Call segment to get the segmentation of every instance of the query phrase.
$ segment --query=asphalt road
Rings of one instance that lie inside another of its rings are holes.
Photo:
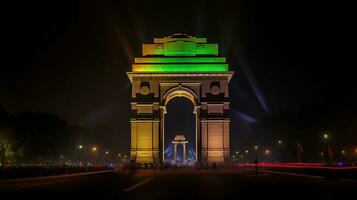
[[[357,194],[357,180],[345,179],[330,180],[320,176],[297,174],[290,172],[281,172],[277,170],[272,170],[262,171],[256,176],[253,170],[247,169],[222,169],[218,170],[172,169],[170,170],[146,170],[124,171],[107,171],[109,172],[74,176],[62,176],[50,178],[28,179],[8,181],[0,181],[0,197],[7,197],[13,199],[129,199],[259,199],[344,199],[342,198],[354,199]]]

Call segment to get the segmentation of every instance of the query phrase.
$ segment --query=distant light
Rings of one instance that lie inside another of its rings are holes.
[[[322,152],[320,152],[320,155],[323,156],[325,154]]]
[[[328,139],[329,135],[325,133],[324,136],[323,134],[324,139]]]
[[[258,148],[258,146],[254,146],[254,149],[257,150]]]
[[[247,150],[245,150],[245,153],[248,154],[250,152]]]
[[[127,155],[124,155],[125,158],[127,158]]]
[[[357,148],[356,146],[354,153],[355,152],[356,155],[357,153]]]
[[[65,157],[62,155],[60,155],[60,158],[63,159]]]
[[[233,155],[233,158],[235,158],[235,155]]]
[[[346,152],[345,151],[345,150],[342,150],[341,152],[344,156]]]
[[[282,140],[278,140],[278,144],[282,144]]]
[[[267,154],[270,154],[270,152],[271,151],[267,150],[266,149],[265,154],[269,155]]]
[[[121,155],[119,152],[118,156],[120,157]]]
[[[240,155],[241,158],[243,158],[243,155]]]
[[[109,151],[106,151],[105,154],[109,154]]]
[[[92,151],[95,152],[97,151],[97,147],[92,147]]]
[[[237,154],[239,154],[239,151],[234,152]]]
[[[78,145],[79,150],[80,149],[83,149],[83,145]]]

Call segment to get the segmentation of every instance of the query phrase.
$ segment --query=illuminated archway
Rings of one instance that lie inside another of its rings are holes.
[[[175,34],[171,36],[160,38],[155,38],[153,44],[143,44],[143,52],[142,57],[136,57],[132,67],[132,72],[127,72],[129,78],[132,84],[131,103],[131,145],[130,154],[131,160],[137,163],[153,163],[160,164],[164,163],[165,158],[164,149],[165,122],[166,106],[169,101],[176,97],[184,97],[190,100],[194,104],[195,124],[195,143],[196,161],[207,164],[228,162],[230,157],[229,132],[229,125],[230,121],[229,110],[229,101],[228,84],[234,72],[228,71],[228,65],[225,57],[218,57],[218,44],[213,44],[207,43],[207,38],[199,38],[181,34]]]
[[[163,96],[163,104],[166,106],[168,102],[172,99],[176,97],[185,97],[190,100],[193,104],[195,106],[197,105],[198,97],[196,93],[191,89],[187,87],[180,85],[179,85],[168,90]]]
[[[199,130],[198,126],[199,122],[198,112],[200,108],[201,107],[197,105],[199,100],[197,94],[191,89],[187,87],[185,87],[180,84],[179,85],[168,90],[164,94],[161,102],[162,106],[160,107],[162,110],[163,115],[161,118],[161,122],[162,138],[161,136],[162,142],[162,156],[162,162],[165,162],[165,115],[167,112],[166,105],[173,99],[179,97],[187,98],[188,99],[193,103],[194,107],[193,113],[195,116],[195,147],[195,160],[197,163],[198,157],[200,153],[198,150],[198,141],[199,133],[198,135]]]

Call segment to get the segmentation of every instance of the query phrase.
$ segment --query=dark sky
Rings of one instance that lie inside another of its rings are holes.
[[[355,61],[349,62],[352,30],[355,25],[346,6],[326,1],[317,2],[307,1],[200,1],[89,1],[53,1],[18,3],[11,3],[3,5],[2,30],[4,35],[2,45],[4,57],[1,61],[0,82],[0,103],[11,112],[23,111],[44,112],[55,114],[73,124],[78,124],[92,128],[97,127],[105,127],[108,144],[115,145],[121,140],[119,150],[125,150],[128,146],[129,137],[130,83],[125,73],[130,70],[133,57],[141,55],[141,43],[153,43],[153,38],[166,36],[176,33],[186,33],[194,36],[207,37],[209,42],[220,43],[221,55],[227,57],[231,70],[236,72],[230,84],[232,115],[232,146],[254,141],[254,132],[250,126],[277,116],[292,113],[302,118],[307,109],[319,116],[331,116],[339,126],[348,126],[356,122],[356,85],[353,70]],[[352,129],[347,133],[341,130],[337,135],[352,137]],[[321,123],[329,129],[327,123]]]

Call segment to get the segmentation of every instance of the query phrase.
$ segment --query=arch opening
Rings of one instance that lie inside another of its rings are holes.
[[[195,162],[196,158],[196,152],[195,154],[196,144],[196,128],[195,130],[196,123],[195,121],[196,117],[194,111],[195,108],[191,101],[186,97],[175,97],[168,102],[166,106],[165,123],[164,127],[165,131],[164,140],[164,150],[165,148],[164,157],[165,163],[178,164],[187,164]],[[184,152],[183,147],[182,141],[177,141],[178,136],[184,136],[186,144],[185,150]],[[175,144],[173,143],[177,143],[176,146],[177,160],[175,160]],[[185,157],[183,154],[185,153]]]
[[[198,124],[197,120],[198,118],[196,108],[197,110],[198,98],[194,91],[189,88],[179,86],[171,89],[167,91],[162,100],[162,104],[164,105],[164,115],[162,120],[163,128],[163,149],[162,160],[166,163],[176,163],[174,157],[174,153],[175,145],[172,143],[177,135],[184,135],[186,138],[188,143],[186,144],[185,157],[187,159],[183,159],[183,151],[177,152],[180,163],[189,164],[194,164],[197,160],[197,138],[198,132],[197,128]],[[181,145],[176,146],[181,149]]]
[[[190,100],[193,104],[195,106],[197,105],[198,97],[195,93],[195,92],[190,89],[185,87],[180,86],[178,87],[174,87],[167,91],[163,97],[163,103],[165,107],[170,101],[170,100],[176,97],[184,97]]]

